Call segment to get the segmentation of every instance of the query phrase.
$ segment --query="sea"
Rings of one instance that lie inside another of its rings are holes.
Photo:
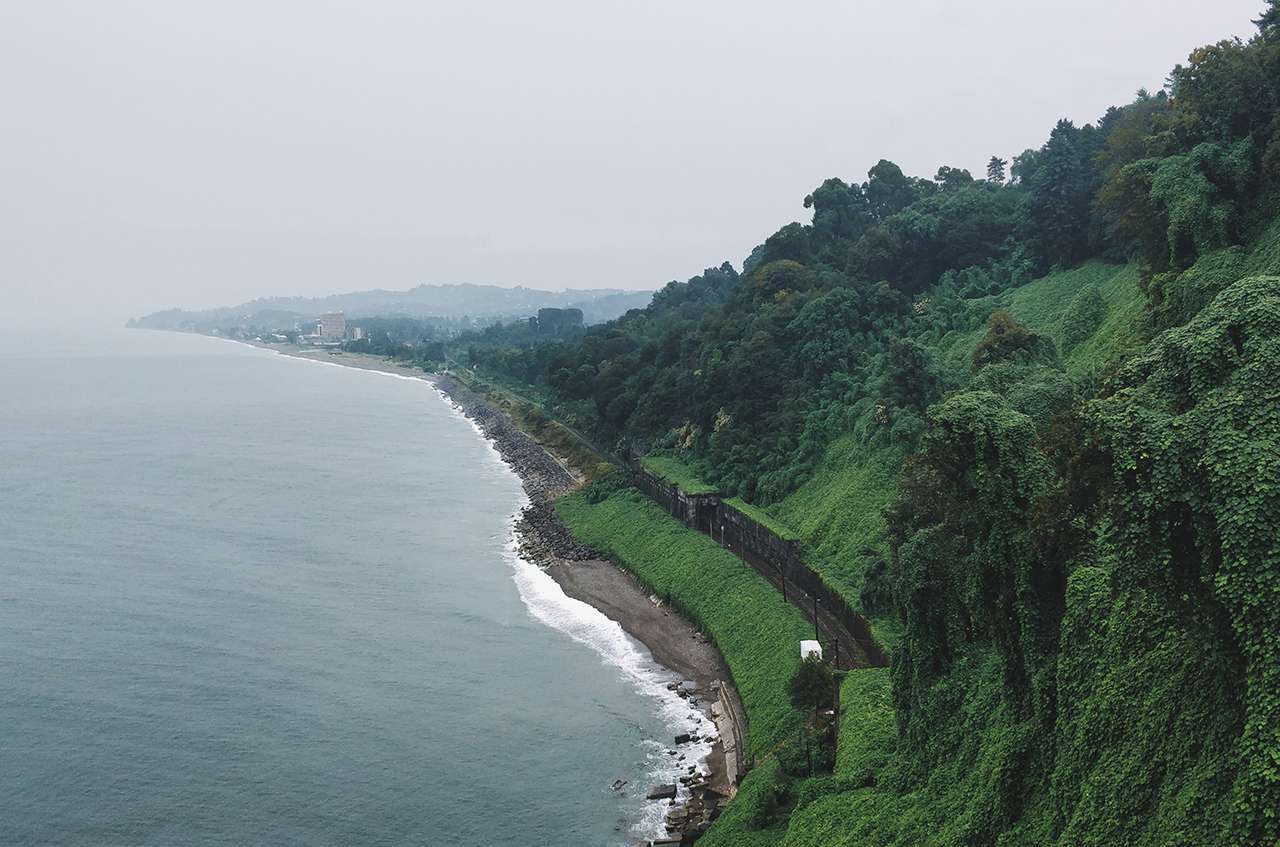
[[[515,551],[513,519],[526,501],[519,482],[476,428],[426,381],[293,358],[218,338],[122,329],[0,342],[0,845],[625,845],[660,834],[665,805],[643,797],[687,764],[668,754],[674,734],[707,727],[667,685],[675,679],[613,621],[574,599]]]

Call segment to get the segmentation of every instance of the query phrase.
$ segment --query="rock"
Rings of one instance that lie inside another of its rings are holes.
[[[509,416],[492,408],[482,397],[459,384],[447,375],[440,375],[434,381],[435,386],[451,400],[494,444],[495,449],[520,477],[526,492],[535,505],[546,505],[546,501],[572,487],[575,481],[573,475],[530,437],[519,430]]]
[[[683,734],[676,735],[674,739],[675,744],[680,745],[684,744],[689,743],[691,739],[691,735],[688,733],[681,733]]]
[[[678,787],[674,784],[657,785],[647,794],[646,799],[651,800],[675,799]]]

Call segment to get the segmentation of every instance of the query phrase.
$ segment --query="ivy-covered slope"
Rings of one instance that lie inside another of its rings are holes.
[[[959,391],[931,411],[932,426],[891,517],[897,597],[905,627],[892,674],[899,733],[889,754],[849,787],[794,812],[786,845],[961,844],[1275,844],[1280,833],[1280,532],[1280,277],[1253,277],[1227,287],[1186,326],[1161,335],[1119,372],[1108,395],[1088,402],[1056,431],[1038,436],[1033,419],[991,391]],[[860,750],[865,728],[845,726],[841,746]]]
[[[1111,470],[1103,495],[1110,510],[1101,537],[1114,553],[1118,585],[1147,593],[1176,629],[1204,642],[1195,652],[1208,661],[1203,667],[1187,668],[1185,701],[1206,706],[1203,723],[1172,697],[1161,705],[1180,726],[1175,767],[1194,763],[1185,792],[1203,786],[1201,797],[1188,793],[1163,800],[1189,816],[1203,814],[1205,800],[1219,813],[1204,822],[1219,825],[1241,843],[1280,843],[1280,531],[1280,279],[1274,276],[1243,279],[1223,291],[1185,327],[1167,332],[1121,374],[1117,393],[1089,405],[1085,418]],[[1229,795],[1218,792],[1229,781]]]
[[[983,336],[987,319],[998,310],[1005,310],[1030,331],[1053,341],[1060,355],[1046,367],[1006,367],[1007,376],[998,380],[998,388],[1017,394],[1024,405],[1063,390],[1072,398],[1081,390],[1075,385],[1095,382],[1142,348],[1149,334],[1137,267],[1094,261],[1073,269],[1059,270],[996,296],[974,300],[965,305],[970,316],[962,323],[976,328],[939,335],[927,327],[915,338],[927,355],[944,370],[947,385],[967,386],[973,378],[970,357]],[[871,619],[878,638],[892,645],[898,638],[898,621],[890,612],[893,600],[885,584],[889,556],[888,529],[885,513],[896,494],[906,450],[885,438],[882,429],[870,428],[844,435],[828,448],[813,475],[771,510],[799,533],[806,544],[806,558]]]

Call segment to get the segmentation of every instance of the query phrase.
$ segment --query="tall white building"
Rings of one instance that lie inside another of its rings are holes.
[[[336,341],[342,341],[346,332],[346,324],[343,312],[322,314],[317,321],[317,333],[321,341],[327,342]]]

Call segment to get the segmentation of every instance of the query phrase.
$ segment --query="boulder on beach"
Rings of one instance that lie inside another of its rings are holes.
[[[646,799],[651,800],[674,799],[678,790],[676,784],[665,784],[656,786],[647,794]]]

